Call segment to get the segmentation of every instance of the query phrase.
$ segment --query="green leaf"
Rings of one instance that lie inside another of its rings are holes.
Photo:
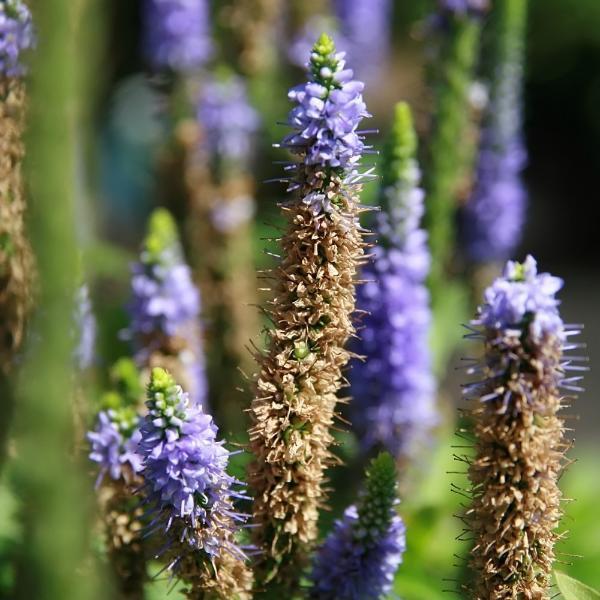
[[[559,589],[564,599],[565,600],[600,600],[600,592],[599,592],[575,579],[563,573],[555,571],[554,575]]]

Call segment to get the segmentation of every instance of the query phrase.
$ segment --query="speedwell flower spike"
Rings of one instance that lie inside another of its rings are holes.
[[[561,497],[558,482],[569,445],[564,436],[563,421],[558,415],[564,402],[560,389],[578,389],[579,376],[564,377],[577,357],[569,358],[564,351],[570,347],[568,338],[579,333],[579,327],[566,327],[560,316],[555,295],[563,285],[562,280],[545,273],[538,274],[535,260],[529,255],[523,263],[508,262],[503,275],[486,290],[484,302],[472,324],[473,336],[482,339],[485,351],[483,362],[470,370],[479,380],[465,386],[466,395],[476,403],[471,411],[475,441],[475,454],[469,468],[473,499],[464,521],[473,532],[475,541],[470,561],[476,580],[469,590],[473,598],[525,598],[548,599],[552,565],[555,557],[554,545],[559,537],[557,529],[562,512],[560,507]]]
[[[358,340],[352,348],[365,359],[355,361],[350,372],[353,401],[350,408],[351,420],[366,451],[379,446],[387,449],[396,459],[408,458],[425,439],[427,431],[437,422],[435,406],[435,386],[428,343],[431,315],[425,280],[429,270],[430,258],[427,246],[427,237],[420,223],[424,211],[423,192],[419,185],[420,173],[415,158],[417,142],[408,105],[402,103],[397,105],[391,134],[382,156],[382,186],[380,192],[381,212],[377,214],[376,229],[378,243],[373,250],[374,260],[363,268],[361,276],[367,282],[358,289],[358,307],[365,312]]]
[[[265,355],[257,354],[260,369],[256,384],[256,396],[251,405],[250,443],[255,459],[249,470],[250,484],[254,490],[255,543],[263,552],[257,571],[262,585],[272,580],[275,587],[293,587],[298,580],[308,550],[317,536],[318,510],[326,498],[322,486],[325,470],[334,460],[329,448],[333,440],[330,430],[336,413],[337,394],[343,383],[342,370],[352,355],[344,347],[354,330],[351,317],[355,307],[354,289],[357,268],[363,260],[364,246],[358,222],[360,179],[357,166],[365,146],[358,125],[367,114],[361,93],[364,85],[355,80],[329,37],[322,35],[314,46],[308,67],[309,81],[291,90],[289,97],[297,106],[290,111],[289,124],[294,130],[282,143],[297,156],[289,186],[295,193],[281,208],[287,220],[287,229],[281,240],[283,258],[272,274],[275,281],[275,297],[268,312],[274,325],[269,332],[269,346]]]
[[[169,212],[164,209],[157,209],[151,216],[139,262],[132,265],[132,300],[129,308],[131,317],[129,329],[124,332],[124,336],[131,339],[134,346],[136,359],[140,367],[169,366],[186,386],[194,403],[204,403],[206,395],[206,382],[200,324],[200,295],[192,280],[191,271],[184,259],[175,223]]]
[[[94,431],[88,432],[87,437],[91,445],[90,459],[98,465],[98,476],[96,481],[97,495],[106,548],[118,587],[123,593],[123,597],[141,597],[146,579],[146,566],[142,536],[142,511],[139,500],[133,492],[143,484],[140,475],[143,460],[137,450],[140,439],[140,426],[139,405],[141,388],[138,370],[130,359],[122,358],[113,365],[110,372],[113,389],[103,395]]]
[[[382,453],[372,461],[367,471],[365,489],[357,505],[347,508],[342,519],[335,522],[334,529],[317,552],[311,578],[313,585],[309,597],[315,600],[378,600],[390,592],[396,570],[401,563],[405,549],[405,525],[394,507],[397,503],[396,470],[393,458],[387,453]]]
[[[160,368],[153,368],[148,388],[147,413],[142,424],[139,450],[143,458],[144,500],[149,506],[149,534],[158,533],[165,541],[157,555],[167,561],[167,567],[186,581],[190,598],[198,598],[201,593],[213,593],[216,598],[244,598],[251,587],[251,575],[244,563],[246,557],[236,542],[234,535],[247,518],[233,507],[234,498],[246,498],[243,494],[235,489],[241,483],[226,473],[230,454],[216,438],[217,430],[211,416],[203,412],[201,406],[192,403],[187,395],[168,372]]]

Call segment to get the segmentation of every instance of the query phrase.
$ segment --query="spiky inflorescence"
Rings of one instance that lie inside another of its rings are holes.
[[[437,422],[435,406],[435,386],[428,343],[431,316],[428,291],[425,284],[430,262],[426,234],[419,225],[424,211],[423,192],[418,186],[420,175],[415,156],[417,143],[409,107],[405,104],[398,104],[391,133],[383,155],[383,176],[380,198],[383,211],[377,214],[376,230],[378,242],[374,249],[374,261],[363,269],[361,274],[366,283],[358,289],[358,307],[365,312],[359,339],[352,348],[365,359],[354,362],[350,375],[352,390],[351,419],[365,449],[382,446],[397,458],[406,458],[424,440],[426,432]]]
[[[143,11],[143,48],[145,56],[152,67],[156,69],[170,69],[177,72],[190,72],[203,66],[212,55],[213,47],[210,35],[210,12],[207,0],[144,0]]]
[[[158,555],[165,557],[169,569],[174,571],[190,584],[190,598],[196,598],[209,589],[219,598],[246,597],[252,578],[244,564],[245,557],[235,540],[236,531],[247,518],[234,510],[233,499],[245,497],[234,489],[240,482],[226,473],[230,453],[216,440],[217,430],[210,415],[205,414],[200,406],[191,403],[187,395],[168,372],[160,368],[153,368],[148,389],[147,414],[142,425],[139,449],[142,455],[145,499],[149,506],[151,522],[149,529],[163,538],[164,544]]]
[[[480,146],[474,191],[463,212],[461,225],[463,242],[469,258],[476,262],[500,261],[509,258],[520,240],[525,215],[526,191],[520,175],[526,160],[526,151],[523,142],[521,100],[522,92],[524,40],[527,3],[520,0],[502,0],[496,4],[495,24],[496,34],[495,67],[492,75],[491,96]]]
[[[372,461],[367,471],[366,486],[357,506],[347,507],[342,519],[336,521],[334,528],[316,554],[311,579],[313,584],[309,597],[316,600],[377,600],[385,596],[391,589],[395,573],[402,560],[405,549],[405,525],[394,508],[397,503],[396,490],[396,471],[393,458],[385,452]]]
[[[560,536],[556,531],[561,514],[558,478],[563,468],[564,454],[568,447],[563,434],[563,421],[557,415],[564,403],[559,388],[578,389],[575,382],[581,377],[565,377],[564,372],[569,369],[583,370],[570,364],[578,359],[565,356],[564,351],[578,346],[567,341],[568,337],[579,332],[564,325],[559,314],[556,293],[562,286],[562,280],[544,273],[538,275],[535,260],[529,255],[523,264],[509,262],[503,275],[486,290],[484,303],[473,322],[474,336],[483,338],[485,351],[484,364],[471,370],[480,380],[466,386],[466,395],[476,403],[471,413],[475,438],[475,455],[469,468],[473,497],[472,505],[466,514],[466,522],[474,534],[475,544],[472,550],[470,564],[477,577],[470,594],[478,600],[496,599],[547,599],[555,543]]]
[[[184,259],[175,224],[170,214],[165,209],[157,209],[151,216],[140,259],[132,268],[132,300],[130,306],[131,323],[124,335],[132,339],[138,363],[141,367],[167,366],[175,372],[180,380],[184,382],[194,402],[201,403],[206,399],[206,383],[200,325],[200,295],[192,280],[191,272]]]
[[[31,16],[28,7],[19,0],[12,0],[0,3],[0,371],[9,371],[12,361],[23,340],[25,322],[31,307],[32,281],[34,268],[32,251],[25,234],[24,215],[26,208],[21,167],[24,151],[22,136],[24,126],[25,96],[24,83],[18,78],[25,73],[21,54],[33,44]]]
[[[340,32],[344,42],[338,46],[345,51],[359,76],[369,79],[379,74],[388,54],[389,50],[393,3],[389,0],[333,0],[334,11],[340,23]]]
[[[281,240],[282,257],[272,276],[275,281],[275,295],[269,314],[274,326],[268,333],[269,347],[265,355],[257,355],[260,367],[250,414],[253,423],[250,432],[251,447],[256,459],[249,469],[250,482],[254,491],[255,542],[264,553],[258,570],[263,581],[276,579],[277,584],[290,585],[299,577],[307,548],[316,539],[318,510],[325,500],[325,492],[322,488],[325,468],[335,460],[329,449],[333,438],[330,431],[335,414],[336,395],[343,383],[342,372],[351,355],[344,347],[354,330],[351,317],[355,307],[354,289],[357,268],[362,261],[364,245],[358,223],[360,176],[355,170],[365,146],[357,127],[367,112],[361,95],[363,84],[352,79],[352,71],[344,68],[343,55],[336,54],[333,42],[324,34],[314,46],[309,65],[310,81],[291,90],[289,96],[297,105],[289,114],[289,124],[294,130],[282,143],[299,158],[289,169],[294,173],[288,189],[296,192],[293,199],[281,205],[288,226]]]
[[[98,464],[99,470],[96,487],[101,523],[107,551],[116,581],[123,598],[138,600],[143,599],[143,587],[146,580],[146,564],[142,534],[142,512],[139,499],[134,496],[135,489],[142,485],[141,477],[142,459],[137,447],[141,437],[139,429],[140,418],[138,413],[141,387],[139,373],[130,359],[119,359],[111,369],[111,379],[115,389],[103,395],[95,430],[88,433],[87,437],[91,444],[90,460]]]

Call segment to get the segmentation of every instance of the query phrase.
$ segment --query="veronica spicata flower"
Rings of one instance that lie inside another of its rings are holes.
[[[379,243],[372,249],[373,261],[364,267],[361,274],[366,283],[358,288],[358,305],[365,315],[361,322],[360,337],[352,349],[365,359],[355,361],[350,372],[353,400],[350,406],[351,419],[365,449],[381,445],[397,458],[404,457],[413,452],[437,420],[435,405],[435,386],[428,343],[431,317],[426,280],[430,262],[426,234],[420,224],[424,209],[424,194],[419,185],[420,173],[415,159],[416,138],[408,105],[398,104],[391,134],[383,154],[383,179],[380,194],[382,211],[377,214],[376,229]]]
[[[205,414],[200,406],[193,403],[167,371],[154,367],[148,389],[147,413],[142,424],[139,450],[143,458],[143,469],[145,500],[149,505],[152,519],[150,530],[167,539],[159,555],[165,554],[170,568],[201,589],[208,585],[206,578],[212,579],[212,562],[227,554],[243,564],[245,556],[234,540],[234,533],[246,517],[234,509],[233,500],[244,496],[234,489],[241,483],[226,473],[229,453],[217,439],[217,429],[210,415]]]
[[[151,217],[147,234],[139,261],[132,266],[132,300],[129,307],[131,324],[124,334],[133,341],[139,366],[167,365],[176,370],[186,384],[194,401],[202,403],[206,395],[206,384],[200,326],[200,294],[192,280],[191,271],[184,259],[175,224],[169,213],[163,209],[157,209]]]
[[[474,363],[469,372],[477,375],[477,380],[465,386],[466,395],[475,403],[471,413],[475,438],[475,455],[469,468],[473,500],[465,518],[473,533],[475,541],[470,562],[476,578],[471,590],[472,598],[548,598],[555,543],[559,537],[556,530],[562,513],[558,479],[564,466],[564,454],[569,445],[564,437],[562,420],[558,415],[564,400],[560,389],[579,391],[580,372],[586,368],[576,364],[585,357],[567,356],[564,352],[579,346],[568,339],[579,332],[577,326],[569,327],[564,324],[558,310],[559,301],[554,297],[563,284],[562,280],[545,273],[538,274],[535,260],[529,255],[523,264],[508,262],[504,273],[486,290],[484,302],[472,324],[473,332],[470,337],[483,340],[485,355],[481,364]],[[574,376],[564,376],[569,369],[576,371]]]
[[[263,551],[257,569],[258,577],[281,587],[281,598],[294,587],[310,544],[317,538],[318,509],[326,496],[322,486],[325,469],[333,460],[329,447],[333,440],[330,430],[334,419],[337,394],[343,382],[342,370],[351,356],[344,346],[355,331],[351,319],[355,307],[354,286],[357,268],[363,259],[362,231],[358,222],[360,183],[363,177],[357,170],[365,145],[358,125],[367,114],[361,93],[364,85],[355,80],[329,37],[322,35],[313,48],[308,67],[309,81],[291,90],[289,96],[295,105],[287,120],[294,131],[281,143],[298,158],[285,169],[290,175],[288,190],[296,193],[281,206],[288,225],[281,241],[283,258],[273,272],[275,298],[270,313],[274,328],[269,331],[269,346],[266,354],[257,356],[260,367],[251,413],[250,442],[256,459],[249,471],[252,486],[255,491],[254,516],[258,526],[254,531],[256,545]]]
[[[309,597],[315,600],[378,600],[390,592],[396,571],[401,563],[406,548],[404,523],[394,508],[396,503],[396,471],[393,460],[389,454],[380,454],[371,464],[367,472],[366,488],[357,506],[351,506],[346,509],[342,518],[335,522],[334,528],[316,554],[311,578],[313,583]]]

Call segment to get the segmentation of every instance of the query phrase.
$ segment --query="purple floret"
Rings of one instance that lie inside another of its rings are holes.
[[[305,164],[347,169],[355,165],[360,159],[365,148],[362,136],[357,130],[362,119],[369,116],[362,95],[364,84],[353,79],[353,71],[345,68],[344,53],[335,54],[334,68],[323,67],[318,75],[319,82],[313,75],[310,81],[290,90],[288,97],[298,105],[289,112],[288,123],[295,131],[283,140],[282,145],[297,154],[303,154]]]
[[[546,273],[538,274],[536,261],[532,256],[528,256],[522,264],[508,260],[502,277],[497,278],[485,292],[484,303],[479,309],[478,316],[473,325],[482,325],[491,330],[499,330],[503,331],[528,329],[532,340],[540,341],[548,334],[553,335],[564,341],[565,337],[565,328],[558,309],[560,302],[555,295],[563,287],[563,280]]]
[[[0,74],[9,77],[18,77],[24,75],[25,69],[21,61],[21,54],[34,45],[34,37],[31,13],[26,4],[19,0],[5,0],[0,3]]]
[[[184,72],[202,67],[212,55],[213,47],[210,37],[210,23],[209,6],[206,0],[145,0],[143,16],[144,32],[144,52],[150,64],[157,69],[168,69]]]
[[[309,597],[314,600],[378,600],[391,590],[395,573],[401,563],[405,547],[405,527],[401,518],[395,514],[391,517],[391,522],[386,532],[369,543],[365,543],[357,534],[359,519],[356,507],[351,505],[346,510],[342,519],[337,520],[333,530],[317,553],[312,578],[314,585]]]
[[[205,137],[207,148],[212,155],[224,160],[248,163],[252,147],[253,136],[259,125],[258,113],[249,105],[244,81],[240,78],[235,76],[221,80],[214,79],[203,82],[197,110],[197,117]]]
[[[141,458],[136,449],[141,438],[139,428],[129,432],[122,430],[116,417],[116,412],[112,410],[98,412],[97,428],[92,432],[88,432],[87,437],[92,444],[92,448],[89,457],[92,461],[98,463],[100,469],[97,481],[98,486],[107,474],[114,480],[127,479],[133,473],[139,473],[142,467]]]

